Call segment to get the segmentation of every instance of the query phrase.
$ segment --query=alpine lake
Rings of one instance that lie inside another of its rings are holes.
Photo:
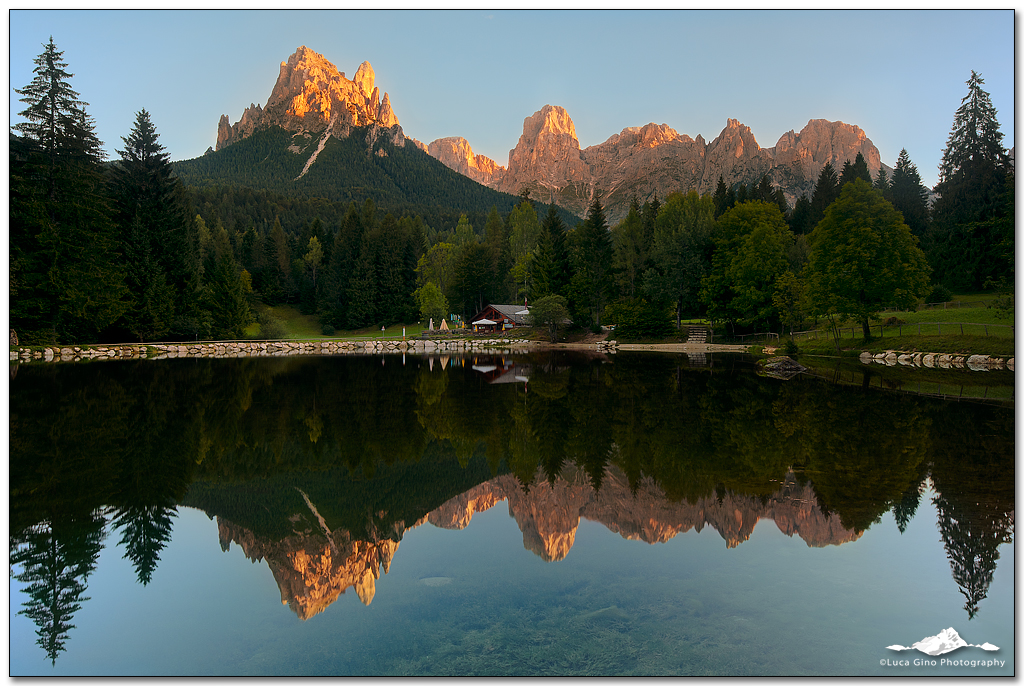
[[[1014,675],[1014,372],[953,372],[799,359],[811,369],[787,380],[765,376],[746,354],[536,352],[526,354],[326,356],[11,364],[9,400],[10,560],[10,672],[11,676],[603,675],[979,677]],[[967,646],[941,654],[889,648],[923,641],[952,629]]]

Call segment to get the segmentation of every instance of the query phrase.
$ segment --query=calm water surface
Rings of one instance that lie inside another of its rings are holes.
[[[611,357],[344,358],[245,360],[182,360],[21,366],[11,379],[11,675],[915,675],[1004,676],[1014,674],[1013,409],[1011,403],[964,403],[878,389],[898,381],[837,384],[809,374],[788,381],[759,377],[742,356],[692,361],[685,356],[619,354]],[[998,652],[966,647],[934,658],[885,646],[908,645],[951,627],[968,643],[997,645]]]

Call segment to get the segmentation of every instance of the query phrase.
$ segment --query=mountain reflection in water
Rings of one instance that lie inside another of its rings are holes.
[[[195,507],[216,518],[223,550],[233,542],[252,560],[266,560],[286,603],[303,619],[321,612],[350,587],[369,605],[406,531],[425,524],[460,529],[476,514],[505,500],[523,535],[524,547],[550,562],[569,555],[581,518],[597,522],[626,538],[655,543],[710,525],[731,548],[748,539],[760,518],[772,519],[782,532],[818,547],[854,541],[890,511],[903,532],[930,483],[953,580],[964,596],[969,618],[980,612],[999,557],[998,545],[1012,542],[1014,507],[1014,423],[1013,408],[945,401],[799,378],[786,382],[760,378],[740,356],[691,362],[682,355],[569,356],[551,353],[511,358],[393,359],[383,366],[376,357],[153,361],[26,365],[11,377],[10,410],[11,565],[13,578],[25,585],[21,611],[35,623],[39,645],[54,662],[70,637],[100,552],[115,532],[142,585],[156,576],[179,506]]]
[[[250,560],[266,560],[281,591],[282,600],[303,620],[322,612],[349,588],[354,588],[360,600],[368,606],[375,595],[375,580],[387,572],[400,544],[392,538],[427,523],[444,529],[464,529],[475,515],[505,501],[523,534],[524,547],[549,562],[562,560],[571,550],[581,518],[597,522],[627,539],[662,544],[680,533],[712,526],[731,549],[749,538],[760,518],[772,519],[784,534],[800,536],[810,547],[837,545],[858,539],[863,532],[843,528],[837,520],[821,513],[810,484],[798,484],[791,472],[777,491],[767,498],[740,495],[700,498],[694,503],[668,501],[652,479],[645,478],[637,490],[632,490],[625,475],[611,464],[598,491],[580,470],[567,469],[549,484],[540,472],[535,486],[527,491],[513,474],[493,478],[448,501],[404,529],[398,521],[383,537],[379,531],[368,540],[355,540],[348,531],[337,529],[326,534],[310,527],[279,540],[260,539],[244,527],[218,516],[218,528],[222,550],[227,551],[234,542]],[[299,513],[286,517],[295,524],[303,519]]]

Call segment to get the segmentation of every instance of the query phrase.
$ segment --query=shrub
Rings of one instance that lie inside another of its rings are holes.
[[[996,298],[988,307],[996,309],[995,317],[999,319],[1011,317],[1014,313],[1014,299],[1012,294],[1005,294]]]
[[[332,336],[335,334],[335,330],[334,326],[329,323],[324,323],[321,328],[321,333],[326,336]]]
[[[795,341],[791,338],[786,340],[786,341],[783,347],[784,352],[788,356],[796,356],[799,352],[799,348]]]
[[[257,314],[257,320],[259,323],[259,329],[258,338],[265,340],[278,339],[283,339],[287,337],[287,331],[283,322],[275,317],[268,311],[264,310]]]
[[[926,299],[926,303],[939,303],[952,301],[953,297],[952,293],[948,288],[941,284],[936,284],[932,289]]]

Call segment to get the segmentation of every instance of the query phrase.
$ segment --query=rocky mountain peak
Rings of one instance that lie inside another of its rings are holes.
[[[543,135],[569,135],[578,144],[578,140],[573,122],[566,111],[560,106],[545,105],[542,109],[524,120],[524,127],[523,136],[528,138],[535,139]]]
[[[364,61],[359,66],[354,76],[353,80],[360,88],[365,95],[370,96],[375,88],[375,74],[373,69],[368,61]]]
[[[586,184],[589,176],[586,166],[580,155],[580,148],[573,122],[566,111],[558,106],[546,105],[524,121],[523,132],[516,147],[510,151],[508,169],[499,179],[492,181],[492,186],[501,191],[517,194],[524,188],[544,191],[540,195],[549,194],[570,184]]]
[[[653,123],[650,123],[640,128],[638,132],[638,139],[635,146],[645,148],[653,148],[671,142],[684,139],[675,130],[665,124],[658,125]]]
[[[428,153],[450,168],[483,184],[490,184],[495,178],[496,174],[500,176],[505,171],[504,167],[498,165],[494,160],[482,155],[476,155],[467,140],[461,137],[446,137],[431,142],[426,149]]]
[[[398,119],[393,110],[387,92],[380,100],[380,92],[375,83],[375,74],[371,65],[365,61],[358,67],[354,79],[350,80],[322,55],[301,45],[286,61],[281,63],[278,79],[264,107],[252,106],[245,111],[241,119],[232,126],[226,115],[221,117],[218,127],[217,150],[249,136],[255,130],[273,125],[279,126],[289,131],[319,133],[329,129],[331,134],[341,138],[347,136],[351,128],[375,124],[388,128],[399,125]]]

